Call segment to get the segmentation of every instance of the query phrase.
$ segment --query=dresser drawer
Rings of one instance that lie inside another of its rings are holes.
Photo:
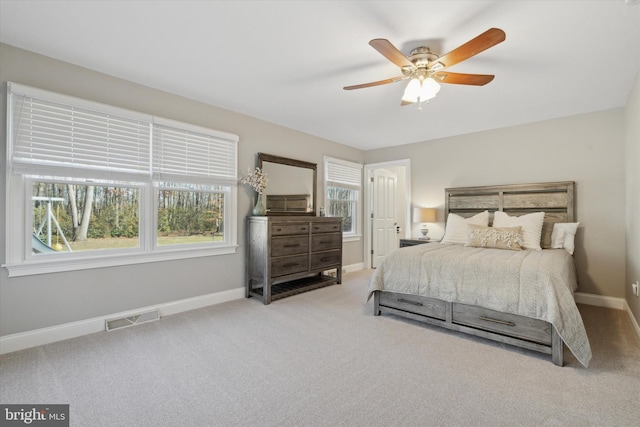
[[[312,235],[312,240],[311,251],[318,251],[339,248],[341,247],[341,233],[326,233],[324,234],[320,234]]]
[[[276,237],[272,239],[271,250],[271,256],[276,257],[301,253],[308,253],[309,247],[309,237],[306,235],[302,236],[298,236]]]
[[[319,233],[340,232],[342,227],[341,221],[333,221],[335,222],[323,223],[314,223],[312,226],[312,233]]]
[[[311,256],[311,268],[312,270],[334,266],[341,263],[341,250],[335,250],[333,251],[328,251],[317,253],[313,253]]]
[[[382,305],[402,310],[411,312],[438,319],[445,320],[446,316],[447,302],[440,300],[417,295],[402,294],[386,292],[381,292],[380,297],[380,305]]]
[[[493,332],[501,334],[547,345],[551,345],[552,326],[550,323],[540,320],[512,314],[500,312],[480,307],[457,303],[453,303],[452,314],[452,319],[453,323]]]
[[[302,255],[292,256],[278,258],[272,258],[271,263],[271,277],[277,277],[297,273],[304,272],[309,270],[309,258],[307,254]]]
[[[275,223],[271,225],[271,230],[272,236],[287,235],[304,234],[308,234],[309,228],[309,224],[305,222],[306,223],[292,224],[279,224]]]

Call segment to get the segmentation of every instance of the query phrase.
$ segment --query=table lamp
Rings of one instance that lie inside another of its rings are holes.
[[[428,233],[428,229],[425,223],[430,223],[435,222],[436,218],[436,212],[435,208],[414,208],[413,213],[413,223],[421,223],[422,225],[420,230],[422,237],[419,238],[422,240],[429,240]]]

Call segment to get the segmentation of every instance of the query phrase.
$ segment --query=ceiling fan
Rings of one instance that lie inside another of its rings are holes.
[[[502,29],[492,28],[444,55],[440,56],[430,51],[428,47],[418,47],[412,50],[408,57],[401,52],[386,39],[373,39],[368,43],[376,50],[401,69],[403,75],[383,80],[344,87],[343,90],[352,90],[393,83],[404,80],[410,79],[403,95],[401,105],[408,105],[417,102],[420,108],[421,103],[434,98],[440,89],[439,83],[482,86],[494,80],[494,75],[453,73],[444,70],[502,42],[507,38]]]

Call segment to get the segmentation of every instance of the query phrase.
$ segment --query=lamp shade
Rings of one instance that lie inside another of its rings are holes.
[[[436,218],[436,210],[433,208],[414,208],[413,213],[413,223],[430,223],[435,222]]]

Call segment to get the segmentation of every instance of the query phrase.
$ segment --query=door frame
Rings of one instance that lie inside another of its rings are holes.
[[[411,224],[411,167],[410,159],[402,159],[400,160],[390,161],[378,163],[364,164],[364,171],[365,188],[363,200],[363,211],[364,220],[363,222],[364,228],[363,232],[364,236],[364,268],[370,269],[372,265],[371,259],[372,241],[372,220],[371,216],[372,212],[373,194],[373,185],[372,181],[373,175],[373,171],[377,169],[386,169],[392,167],[404,166],[405,174],[405,181],[406,185],[404,191],[406,203],[405,210],[405,227],[404,234],[407,239],[411,234],[411,227],[408,225]],[[398,189],[399,193],[403,189]]]

